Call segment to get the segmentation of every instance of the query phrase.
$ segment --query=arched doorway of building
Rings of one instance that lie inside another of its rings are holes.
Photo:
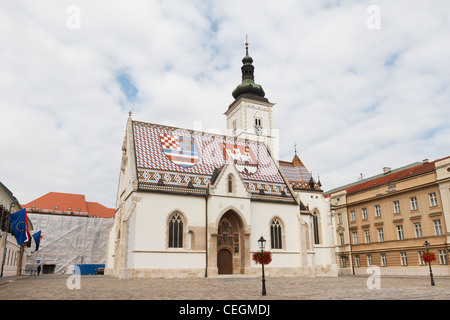
[[[243,224],[238,214],[231,210],[228,210],[221,218],[218,225],[217,240],[217,262],[218,274],[239,274],[244,273],[244,268],[245,262],[243,257],[244,245],[244,229]]]

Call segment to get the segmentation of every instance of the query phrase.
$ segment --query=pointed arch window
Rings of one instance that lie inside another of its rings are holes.
[[[280,221],[276,218],[272,220],[270,228],[271,242],[271,248],[274,249],[282,249],[282,227]]]
[[[233,192],[233,179],[232,175],[229,175],[228,178],[228,192],[231,193]]]
[[[319,229],[319,220],[318,215],[316,211],[314,211],[313,214],[313,222],[314,240],[314,244],[320,244]]]
[[[183,222],[183,218],[181,214],[177,212],[176,212],[172,214],[171,215],[168,224],[168,247],[171,248],[182,248],[183,246],[183,228],[184,224]]]
[[[254,120],[255,122],[255,133],[259,135],[260,134],[262,133],[262,118],[259,116],[255,116]]]

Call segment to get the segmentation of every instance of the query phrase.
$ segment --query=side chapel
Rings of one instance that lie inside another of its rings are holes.
[[[117,195],[115,223],[109,235],[105,273],[123,278],[172,277],[210,277],[227,274],[240,275],[259,275],[262,269],[251,260],[251,253],[259,250],[257,240],[262,236],[267,240],[266,249],[272,252],[272,262],[265,268],[267,276],[337,276],[330,209],[321,189],[320,180],[316,182],[296,154],[291,162],[275,160],[272,110],[274,105],[266,98],[263,88],[254,82],[254,65],[246,44],[246,54],[242,61],[242,81],[232,93],[234,101],[226,111],[228,136],[132,120],[129,116],[122,148],[123,153]]]

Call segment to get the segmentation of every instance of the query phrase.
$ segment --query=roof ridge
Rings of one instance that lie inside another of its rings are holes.
[[[166,129],[171,129],[171,131],[182,130],[188,131],[192,134],[199,134],[203,136],[216,137],[227,138],[233,140],[247,143],[251,143],[261,145],[265,145],[264,141],[255,141],[251,139],[247,139],[235,137],[220,133],[215,133],[204,131],[202,131],[191,129],[160,124],[154,123],[135,120],[132,120],[133,124],[135,123],[139,123],[144,125],[148,125],[152,126],[159,127]]]
[[[429,165],[434,163],[436,161],[432,161],[427,163],[419,162],[415,162],[392,170],[387,173],[381,173],[374,176],[357,181],[340,187],[335,188],[325,192],[326,195],[336,192],[346,190],[350,188],[358,186],[368,182],[380,179],[385,177],[389,177],[396,174],[400,173],[409,169],[415,168],[424,165]]]

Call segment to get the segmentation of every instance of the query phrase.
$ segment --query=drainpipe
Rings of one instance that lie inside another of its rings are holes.
[[[209,186],[207,190],[206,189],[205,200],[205,278],[209,277],[208,276],[207,272],[208,266],[208,204],[209,190]]]

